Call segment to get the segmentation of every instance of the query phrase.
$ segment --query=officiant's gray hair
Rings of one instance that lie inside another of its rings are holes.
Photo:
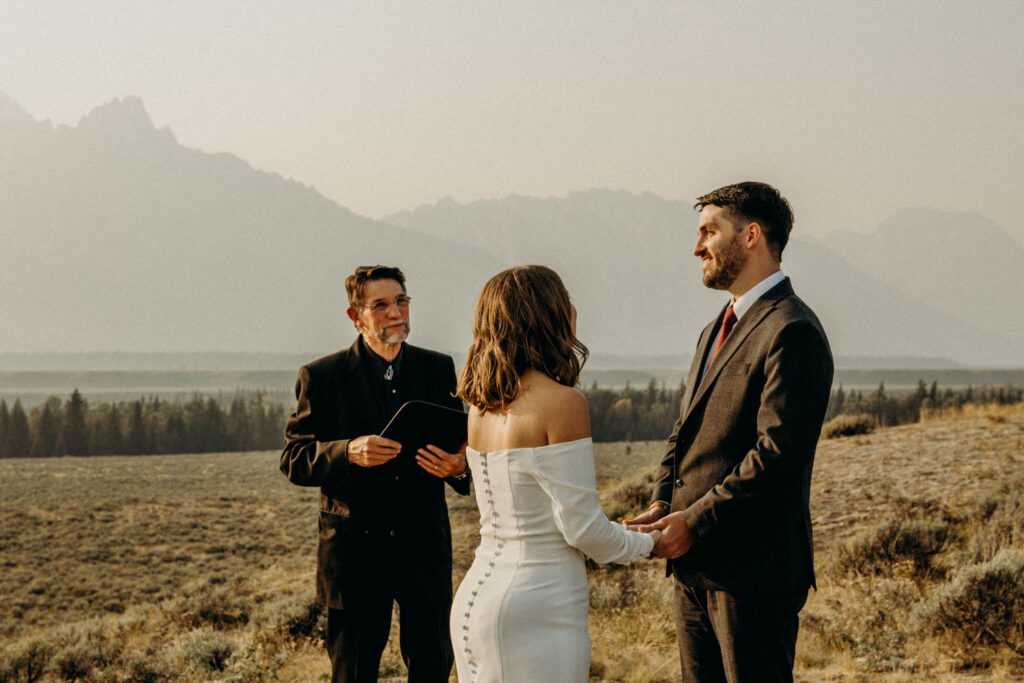
[[[362,305],[366,283],[371,281],[389,279],[397,281],[401,286],[403,291],[406,291],[405,276],[398,267],[378,265],[375,266],[361,266],[357,268],[354,274],[348,276],[345,281],[345,286],[350,307],[358,307]]]

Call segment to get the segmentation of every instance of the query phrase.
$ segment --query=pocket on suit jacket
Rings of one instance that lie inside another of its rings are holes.
[[[751,363],[729,363],[721,371],[720,376],[744,376],[749,375],[751,367]]]
[[[319,600],[328,607],[339,609],[343,607],[343,596],[351,571],[352,556],[358,554],[358,549],[353,547],[354,534],[350,533],[351,521],[349,516],[338,515],[320,511],[317,550],[317,595]]]
[[[347,514],[338,514],[321,510],[319,511],[319,538],[322,540],[328,540],[333,538],[350,527],[351,523],[351,517]]]

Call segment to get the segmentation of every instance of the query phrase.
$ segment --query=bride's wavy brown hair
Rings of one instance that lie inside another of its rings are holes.
[[[571,305],[569,295],[560,277],[550,268],[538,265],[528,265],[508,269],[494,276],[485,284],[476,306],[472,344],[457,386],[457,397],[483,411],[502,410],[519,395],[521,376],[531,369],[540,371],[563,385],[574,386],[590,351],[573,334],[571,323]]]

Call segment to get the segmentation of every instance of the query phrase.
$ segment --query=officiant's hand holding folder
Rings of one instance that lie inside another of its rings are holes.
[[[422,469],[439,478],[462,476],[466,472],[465,447],[467,439],[467,416],[464,412],[424,401],[415,400],[407,402],[400,407],[379,435],[401,444],[400,456],[414,457]]]

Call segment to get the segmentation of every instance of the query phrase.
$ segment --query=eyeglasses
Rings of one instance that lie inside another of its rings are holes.
[[[370,309],[373,313],[380,314],[384,314],[390,309],[392,305],[396,306],[399,310],[404,310],[408,309],[412,297],[405,295],[401,295],[392,300],[378,300],[370,304],[365,304],[360,307]]]

